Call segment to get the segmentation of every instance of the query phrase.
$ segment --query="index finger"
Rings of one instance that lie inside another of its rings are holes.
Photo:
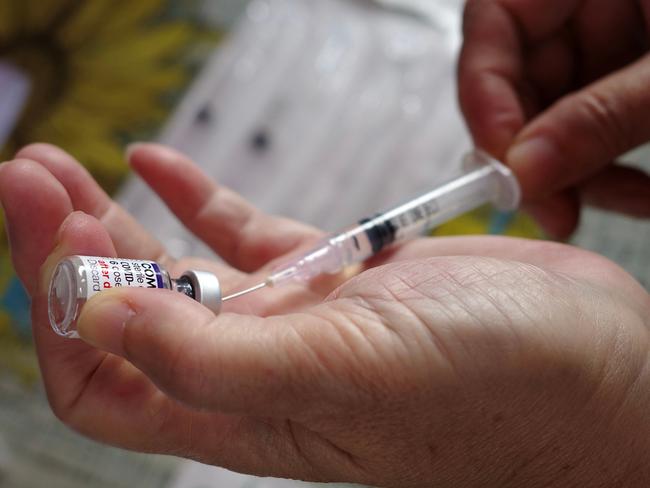
[[[546,1],[519,2],[510,0],[469,0],[465,9],[463,26],[464,42],[459,62],[459,94],[461,107],[476,144],[499,158],[503,158],[509,146],[526,122],[528,112],[534,111],[536,103],[532,87],[527,79],[525,56],[529,57],[525,51],[527,42],[540,42],[560,28],[570,16],[578,4],[577,0],[558,2],[551,9]]]
[[[274,260],[296,250],[320,237],[322,232],[307,225],[287,219],[266,214],[256,208],[237,193],[212,181],[199,167],[182,154],[170,148],[154,144],[140,144],[130,146],[129,155],[130,163],[135,170],[162,199],[187,228],[206,243],[226,261],[242,271],[255,271]]]
[[[5,214],[5,223],[8,233],[14,267],[19,277],[32,297],[38,288],[38,274],[41,266],[54,247],[57,233],[61,224],[73,210],[72,204],[64,188],[45,168],[30,160],[16,160],[0,165],[0,202]]]
[[[502,158],[511,142],[525,124],[525,114],[516,88],[523,78],[522,48],[513,18],[503,6],[496,2],[488,1],[469,1],[465,9],[463,22],[464,42],[458,65],[458,85],[460,105],[476,145],[498,158]]]
[[[82,211],[99,219],[110,235],[119,256],[137,259],[151,259],[167,265],[171,259],[167,255],[162,244],[150,234],[125,210],[107,195],[86,169],[71,156],[57,147],[47,144],[32,144],[18,152],[17,157],[29,159],[38,163],[46,168],[59,182],[66,190],[74,210]]]

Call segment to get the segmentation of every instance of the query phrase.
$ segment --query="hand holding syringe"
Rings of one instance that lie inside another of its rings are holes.
[[[336,274],[349,266],[363,262],[388,246],[422,236],[432,229],[462,214],[488,203],[503,211],[513,211],[519,206],[521,194],[517,180],[508,168],[481,151],[475,151],[465,156],[461,174],[428,193],[373,218],[362,220],[359,224],[340,233],[326,238],[305,254],[281,265],[272,272],[263,283],[224,298],[227,301],[266,287],[274,287],[293,281],[306,282],[322,274]]]

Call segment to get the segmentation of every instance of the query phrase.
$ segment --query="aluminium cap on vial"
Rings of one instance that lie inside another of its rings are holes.
[[[208,272],[192,270],[189,270],[183,273],[182,277],[187,278],[191,284],[194,294],[194,299],[216,314],[220,311],[222,303],[222,295],[220,283],[217,277],[213,274]]]

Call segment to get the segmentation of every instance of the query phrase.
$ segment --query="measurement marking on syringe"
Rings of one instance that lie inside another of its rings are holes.
[[[359,251],[361,250],[359,241],[358,240],[357,236],[353,236],[353,240],[355,248]]]

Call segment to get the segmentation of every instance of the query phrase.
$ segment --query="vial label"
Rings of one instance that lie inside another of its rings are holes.
[[[118,258],[112,259],[102,257],[80,256],[87,273],[86,287],[87,299],[99,292],[114,288],[125,287],[151,288],[158,289],[166,288],[164,283],[163,274],[158,264],[152,261],[135,260]]]

